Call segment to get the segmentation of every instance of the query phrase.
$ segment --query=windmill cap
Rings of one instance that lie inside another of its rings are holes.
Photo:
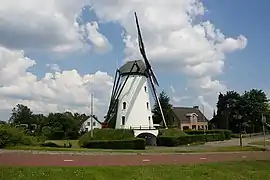
[[[142,61],[144,60],[135,60],[131,61],[127,61],[124,65],[120,67],[119,72],[120,70],[120,74],[121,76],[130,75],[140,75],[147,76],[146,70],[146,66],[144,62]],[[132,68],[133,66],[133,70]]]

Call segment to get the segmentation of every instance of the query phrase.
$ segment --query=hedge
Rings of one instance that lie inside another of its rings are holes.
[[[159,136],[174,136],[178,137],[182,136],[186,136],[189,134],[187,134],[183,131],[178,128],[169,128],[167,129],[159,129]]]
[[[34,137],[27,135],[22,128],[19,128],[11,127],[8,125],[2,125],[4,126],[0,126],[0,148],[4,148],[9,146],[26,145],[36,145],[37,143],[37,139]]]
[[[227,140],[231,139],[231,134],[232,134],[230,130],[216,129],[218,130],[205,130],[207,131],[201,130],[190,130],[184,131],[186,134],[191,135],[205,134],[220,134],[221,137],[222,135],[221,140],[224,135],[224,139]]]
[[[82,144],[81,145],[82,148],[88,148],[105,149],[145,149],[145,139],[141,138],[133,138],[135,139],[117,140],[91,140]]]
[[[191,144],[201,142],[221,141],[224,140],[224,136],[222,136],[219,134],[208,134],[204,135],[198,134],[200,135],[192,135],[176,137],[174,136],[161,136],[157,137],[157,145],[160,146],[175,146]]]

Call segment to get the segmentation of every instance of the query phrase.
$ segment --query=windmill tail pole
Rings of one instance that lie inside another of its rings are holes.
[[[153,80],[151,74],[150,76],[150,81],[153,88],[155,98],[156,98],[158,105],[159,109],[161,113],[162,118],[165,128],[168,129],[167,124],[165,120],[164,114],[159,100],[157,93],[157,91],[154,86]]]

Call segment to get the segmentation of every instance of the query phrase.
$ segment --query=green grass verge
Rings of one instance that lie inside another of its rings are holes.
[[[22,150],[43,151],[50,151],[77,152],[81,152],[92,153],[90,152],[97,153],[187,153],[208,152],[227,152],[248,151],[262,151],[265,149],[253,146],[245,146],[241,148],[241,147],[237,146],[217,147],[217,148],[197,149],[198,150],[185,148],[185,149],[177,147],[147,147],[146,150],[125,150],[105,149],[94,149],[74,148],[53,148],[49,147],[29,146],[18,146],[14,147],[9,147],[5,149],[16,150]]]
[[[251,145],[259,145],[263,146],[264,145],[264,141],[257,141],[249,143]],[[270,145],[270,141],[268,141],[270,140],[266,141],[266,145]]]
[[[183,166],[177,165],[143,166],[112,167],[36,167],[0,167],[0,179],[7,180],[57,180],[98,180],[148,180],[152,179],[157,180],[173,180],[177,179],[188,180],[217,180],[215,179],[224,180],[232,179],[235,180],[247,180],[245,179],[259,180],[270,179],[270,161],[251,161],[247,162],[216,163],[203,165],[195,165]]]

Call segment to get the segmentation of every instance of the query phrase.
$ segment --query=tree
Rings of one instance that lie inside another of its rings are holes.
[[[263,114],[265,115],[270,114],[267,108],[267,103],[268,101],[265,93],[262,90],[252,89],[250,91],[246,91],[241,95],[234,91],[229,91],[224,94],[220,93],[218,98],[217,107],[217,115],[211,120],[211,124],[214,124],[216,128],[223,129],[229,129],[236,133],[243,130],[240,126],[244,128],[247,132],[260,132],[261,126],[261,115]]]
[[[213,119],[211,123],[216,125],[217,128],[222,129],[231,129],[230,126],[234,116],[236,113],[237,109],[236,104],[240,99],[240,94],[234,91],[229,91],[224,94],[220,93],[218,97],[217,108],[217,113],[215,117]]]
[[[161,107],[163,111],[164,117],[167,124],[167,125],[171,125],[173,124],[172,117],[172,105],[170,103],[170,99],[164,91],[162,91],[159,96],[159,99]],[[153,123],[155,124],[159,124],[163,121],[159,106],[158,107],[158,102],[156,101],[153,107],[152,114],[153,112]]]
[[[9,120],[9,122],[15,125],[26,124],[27,124],[29,128],[32,125],[30,124],[35,124],[37,123],[35,118],[33,118],[33,113],[30,108],[22,104],[17,104],[12,110],[11,116]]]

